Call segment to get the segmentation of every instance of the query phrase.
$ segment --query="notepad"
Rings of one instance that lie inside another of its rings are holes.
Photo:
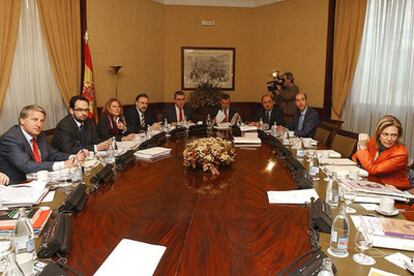
[[[147,149],[138,151],[134,153],[135,156],[139,158],[151,159],[158,158],[162,156],[167,155],[171,153],[171,149],[162,147],[155,147]]]
[[[260,138],[246,137],[234,137],[234,140],[235,144],[261,144],[261,140]]]
[[[150,244],[127,239],[122,239],[95,273],[94,276],[131,275],[139,275],[144,276],[149,275],[153,275],[166,249],[165,246]]]
[[[268,199],[270,204],[303,204],[310,203],[312,196],[316,201],[319,197],[315,189],[311,188],[311,189],[294,190],[284,191],[267,191]]]
[[[258,128],[256,126],[242,125],[244,126],[240,126],[240,128],[241,132],[252,131],[257,131]]]
[[[342,166],[346,165],[353,166],[357,165],[355,164],[357,163],[349,159],[345,158],[320,158],[319,161],[320,164],[335,165]]]
[[[48,189],[46,187],[46,182],[38,181],[33,181],[26,184],[13,185],[7,186],[0,186],[0,197],[4,206],[9,207],[32,206],[40,203],[40,202],[47,193]]]

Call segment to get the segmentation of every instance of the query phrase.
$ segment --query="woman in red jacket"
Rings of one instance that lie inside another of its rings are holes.
[[[381,118],[376,128],[375,137],[370,139],[364,139],[359,141],[359,150],[354,154],[353,159],[359,162],[366,171],[368,171],[369,175],[368,179],[375,182],[392,185],[400,189],[405,190],[410,188],[407,172],[408,158],[408,150],[401,142],[403,131],[400,121],[392,116],[388,115]]]

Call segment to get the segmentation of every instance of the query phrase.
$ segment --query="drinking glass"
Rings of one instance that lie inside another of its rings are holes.
[[[373,229],[368,227],[363,227],[359,226],[357,230],[355,238],[355,244],[361,252],[353,255],[353,260],[357,263],[363,265],[374,265],[376,262],[374,258],[365,254],[364,252],[370,248],[371,248],[372,244],[372,239]]]

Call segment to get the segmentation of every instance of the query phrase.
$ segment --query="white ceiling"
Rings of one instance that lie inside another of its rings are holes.
[[[236,7],[253,8],[257,7],[272,4],[286,0],[152,0],[165,5],[177,5],[200,6],[209,6],[230,7]]]

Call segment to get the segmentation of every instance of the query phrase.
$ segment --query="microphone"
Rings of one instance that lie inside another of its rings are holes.
[[[113,165],[111,164],[107,164],[97,173],[91,178],[91,182],[95,184],[98,184],[102,182],[105,183],[109,182],[113,177],[114,175],[113,169]]]
[[[116,162],[116,169],[120,171],[121,171],[125,170],[127,166],[134,162],[135,162],[136,159],[134,155],[135,150],[128,150],[128,151],[121,155],[117,157]]]

